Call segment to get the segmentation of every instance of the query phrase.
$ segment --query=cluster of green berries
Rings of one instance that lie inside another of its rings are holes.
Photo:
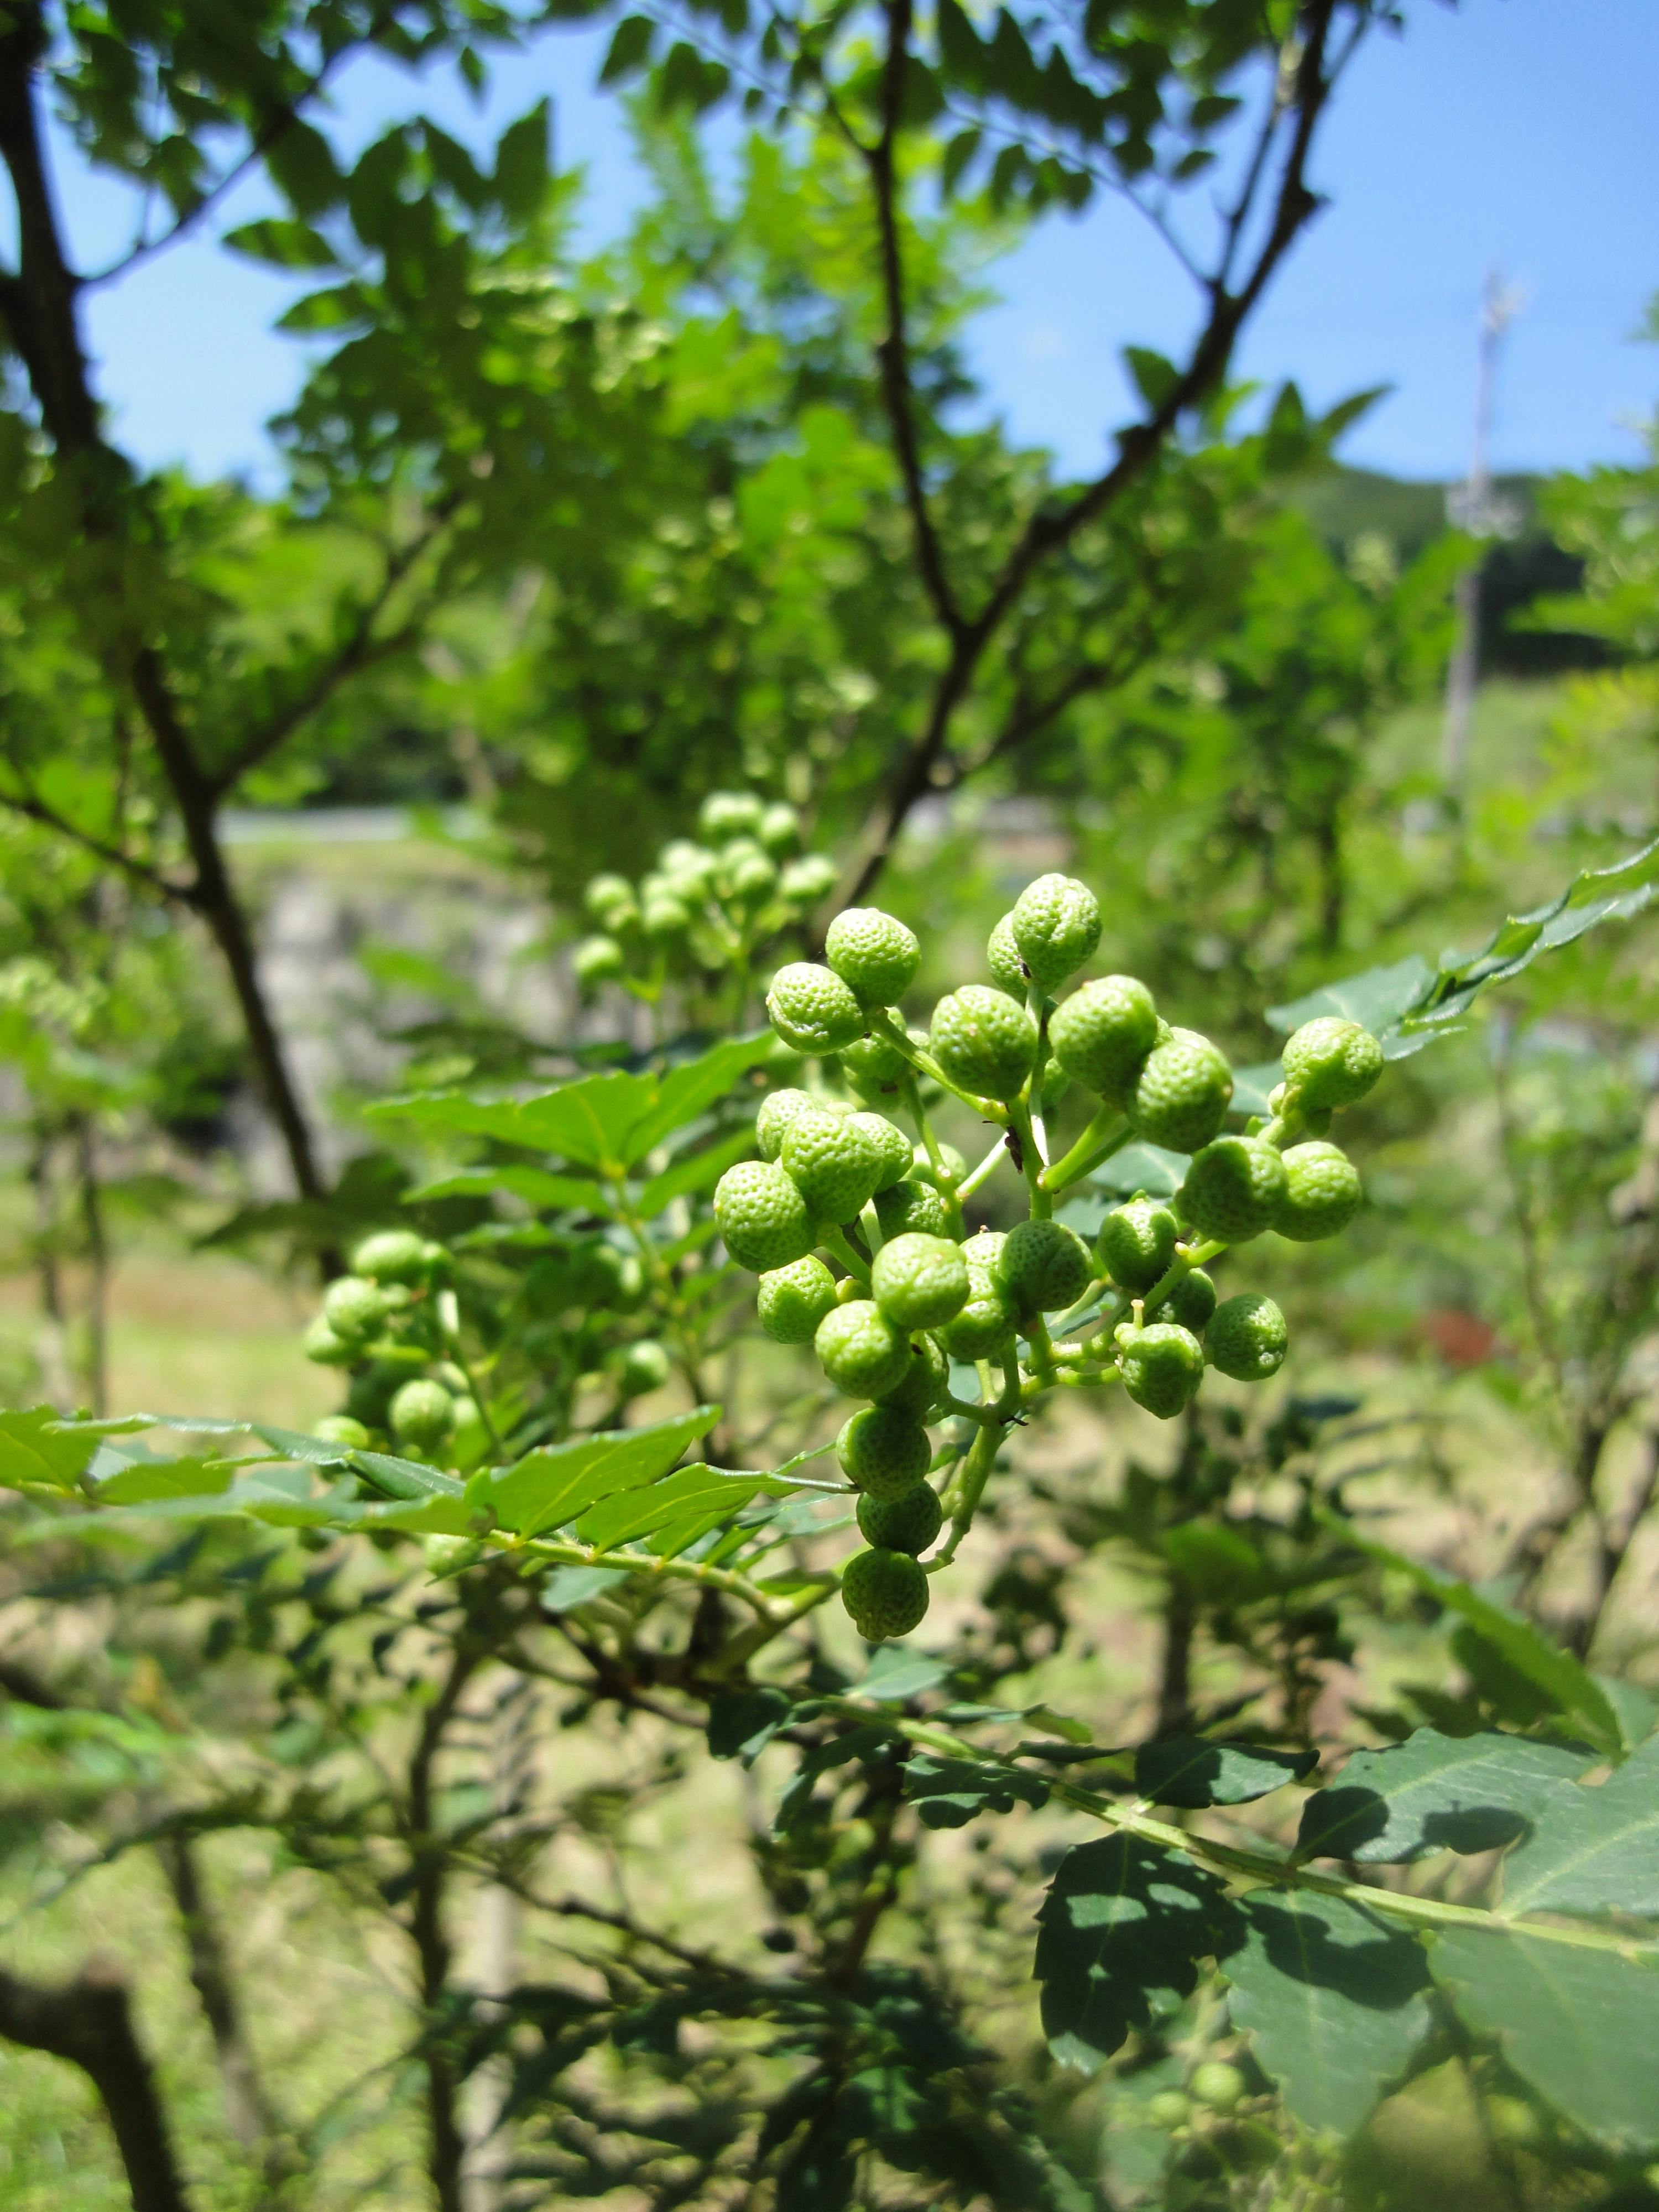
[[[351,1254],[351,1272],[331,1282],[303,1342],[306,1353],[313,1362],[351,1370],[344,1412],[319,1422],[315,1433],[327,1441],[362,1449],[389,1440],[399,1449],[432,1456],[442,1452],[462,1426],[478,1419],[464,1373],[446,1358],[446,1337],[439,1306],[449,1261],[445,1248],[407,1230],[374,1233]]]
[[[939,1000],[925,1036],[904,1029],[895,1013],[918,972],[921,947],[906,925],[878,909],[849,909],[830,925],[823,962],[787,964],[771,980],[767,1012],[783,1042],[835,1069],[854,1097],[790,1087],[768,1095],[757,1118],[757,1158],[728,1170],[714,1191],[714,1217],[732,1260],[758,1273],[761,1326],[779,1342],[810,1346],[836,1390],[871,1402],[847,1420],[836,1445],[869,1548],[848,1563],[842,1589],[848,1611],[871,1641],[906,1633],[927,1610],[928,1576],[918,1559],[943,1525],[927,1420],[949,1401],[950,1362],[997,1364],[1036,1383],[1059,1380],[1061,1360],[1111,1365],[1133,1401],[1165,1419],[1183,1410],[1208,1367],[1254,1382],[1277,1372],[1287,1349],[1285,1318],[1271,1299],[1249,1292],[1221,1302],[1198,1259],[1271,1230],[1297,1242],[1334,1236],[1352,1218],[1362,1196],[1356,1170],[1327,1135],[1332,1112],[1362,1097],[1381,1073],[1381,1048],[1357,1024],[1332,1018],[1308,1024],[1288,1042],[1270,1122],[1223,1134],[1234,1087],[1227,1059],[1206,1036],[1165,1024],[1144,983],[1119,975],[1087,981],[1056,1004],[1049,994],[1094,956],[1103,931],[1099,906],[1085,884],[1051,874],[1030,884],[993,931],[987,952],[993,984],[964,986]],[[1109,1213],[1093,1245],[1052,1215],[1033,1124],[1073,1085],[1097,1097],[1099,1142],[1079,1176],[1133,1136],[1191,1156],[1182,1187],[1167,1206],[1139,1196]],[[1033,1215],[1006,1232],[966,1233],[958,1193],[963,1165],[927,1128],[919,1081],[949,1092],[1006,1131],[1009,1151],[1031,1177]],[[1081,1326],[1123,1316],[1103,1344],[1056,1351],[1046,1320],[1057,1313]],[[917,1144],[878,1107],[895,1101],[917,1121]]]
[[[653,867],[636,885],[618,873],[593,876],[585,889],[584,908],[596,931],[576,945],[572,966],[584,992],[617,982],[642,997],[653,998],[672,976],[722,974],[803,919],[835,886],[837,870],[824,856],[802,854],[800,826],[794,808],[745,793],[714,793],[703,803],[699,817],[699,841],[676,839],[663,846]]]

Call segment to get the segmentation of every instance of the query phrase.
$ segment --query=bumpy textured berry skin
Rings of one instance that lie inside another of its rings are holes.
[[[362,1241],[351,1256],[352,1273],[378,1282],[412,1285],[423,1279],[429,1269],[426,1241],[412,1231],[394,1230],[378,1232]]]
[[[1158,1020],[1151,992],[1134,977],[1112,975],[1084,983],[1057,1006],[1049,1019],[1049,1037],[1054,1056],[1065,1072],[1081,1085],[1115,1103],[1127,1096],[1158,1040]]]
[[[963,1255],[969,1264],[996,1273],[1001,1252],[1006,1239],[1006,1231],[983,1229],[967,1238],[962,1247]]]
[[[793,963],[775,974],[765,1003],[773,1027],[784,1042],[799,1052],[821,1054],[837,1051],[864,1034],[867,1018],[852,991],[832,969],[808,963]]]
[[[702,836],[721,844],[740,836],[752,836],[761,825],[763,811],[762,802],[751,793],[715,792],[705,798],[699,812],[698,825]]]
[[[1216,1308],[1218,1294],[1212,1279],[1202,1269],[1188,1269],[1171,1289],[1159,1316],[1175,1322],[1196,1335],[1202,1336]]]
[[[879,1177],[875,1187],[877,1194],[893,1187],[908,1176],[912,1163],[912,1146],[902,1130],[881,1115],[866,1111],[851,1115],[850,1121],[864,1132],[876,1149],[879,1161]]]
[[[360,1340],[343,1339],[330,1328],[325,1317],[319,1313],[306,1330],[302,1343],[304,1357],[319,1364],[344,1366],[352,1364],[362,1357],[362,1346]]]
[[[1287,1181],[1272,1224],[1279,1235],[1296,1242],[1316,1242],[1339,1234],[1352,1221],[1362,1203],[1363,1191],[1358,1170],[1337,1146],[1323,1141],[1310,1141],[1287,1149],[1282,1158]]]
[[[398,1442],[423,1449],[434,1449],[447,1438],[455,1425],[455,1401],[440,1382],[419,1379],[405,1382],[392,1399],[388,1414],[389,1427]]]
[[[826,1316],[815,1334],[813,1349],[831,1383],[845,1395],[879,1399],[900,1386],[908,1372],[908,1344],[907,1335],[887,1319],[872,1299],[856,1297],[838,1305]]]
[[[841,1065],[850,1085],[860,1096],[873,1103],[894,1093],[907,1072],[908,1063],[897,1048],[884,1037],[874,1034],[854,1042],[841,1052]]]
[[[653,1340],[641,1340],[628,1346],[622,1353],[615,1371],[618,1392],[630,1398],[665,1387],[672,1372],[669,1353],[661,1344]]]
[[[390,1308],[381,1287],[361,1277],[351,1275],[340,1278],[329,1285],[323,1300],[322,1316],[328,1328],[342,1340],[356,1343],[376,1334]]]
[[[1124,1109],[1138,1133],[1151,1141],[1176,1151],[1195,1152],[1218,1133],[1232,1097],[1232,1074],[1224,1056],[1208,1040],[1192,1031],[1176,1029],[1169,1042],[1156,1046],[1143,1066]]]
[[[836,1439],[836,1454],[843,1471],[857,1488],[878,1497],[896,1497],[925,1478],[932,1458],[932,1446],[926,1430],[912,1414],[886,1403],[863,1407],[844,1424]]]
[[[896,1496],[884,1498],[869,1493],[861,1496],[857,1505],[857,1521],[860,1534],[871,1547],[918,1556],[935,1540],[942,1526],[943,1514],[937,1494],[926,1482],[919,1482]]]
[[[911,1232],[942,1237],[947,1231],[948,1219],[943,1200],[933,1188],[908,1175],[906,1178],[876,1195],[876,1213],[884,1237],[890,1239]]]
[[[923,1334],[912,1338],[905,1379],[894,1389],[883,1394],[878,1402],[902,1411],[922,1421],[932,1413],[948,1382],[948,1364],[931,1336]]]
[[[798,853],[800,842],[800,825],[794,808],[784,802],[775,802],[764,807],[755,833],[766,852],[775,860],[782,860]]]
[[[1093,1267],[1089,1249],[1074,1231],[1054,1220],[1028,1219],[1008,1231],[995,1265],[995,1272],[1023,1320],[1040,1313],[1062,1310],[1074,1304],[1092,1279]]]
[[[1191,2096],[1212,2110],[1223,2113],[1231,2113],[1242,2100],[1247,2090],[1246,2078],[1238,2068],[1225,2061],[1206,2061],[1194,2067],[1188,2085]]]
[[[1197,1338],[1177,1323],[1155,1322],[1138,1332],[1127,1325],[1117,1330],[1118,1364],[1128,1396],[1136,1403],[1162,1419],[1173,1419],[1182,1411],[1200,1387],[1204,1370],[1204,1351]]]
[[[930,1029],[930,1045],[934,1059],[950,1080],[978,1097],[1005,1100],[1017,1097],[1030,1073],[1036,1047],[1036,1029],[1028,1012],[1002,992],[986,986],[969,985],[944,997],[934,1009]]]
[[[367,1449],[370,1443],[370,1432],[362,1423],[347,1415],[327,1416],[314,1425],[312,1433],[319,1440],[348,1449]]]
[[[1031,979],[1028,977],[1013,931],[1013,916],[1012,912],[1002,916],[994,927],[987,945],[987,965],[996,988],[1024,1004]]]
[[[722,1239],[734,1262],[758,1273],[772,1272],[805,1256],[815,1242],[813,1220],[806,1202],[793,1179],[776,1164],[745,1161],[726,1170],[716,1186],[713,1207]]]
[[[811,1344],[822,1321],[836,1304],[836,1283],[825,1264],[811,1254],[788,1266],[762,1274],[757,1292],[758,1317],[764,1333],[775,1341],[792,1345]]]
[[[785,865],[778,885],[783,896],[795,905],[808,906],[826,896],[834,890],[838,878],[836,866],[825,855],[810,854]]]
[[[1211,1363],[1221,1372],[1238,1380],[1255,1382],[1269,1379],[1282,1365],[1289,1343],[1285,1317],[1274,1301],[1262,1294],[1247,1291],[1218,1304],[1206,1330],[1206,1347]]]
[[[1176,1220],[1168,1208],[1144,1198],[1136,1198],[1107,1213],[1098,1235],[1097,1248],[1101,1265],[1117,1286],[1135,1292],[1146,1292],[1159,1280],[1172,1261],[1178,1233]]]
[[[1093,893],[1082,883],[1056,872],[1039,877],[1021,893],[1010,915],[1012,934],[1024,963],[1040,988],[1048,992],[1091,958],[1099,944],[1102,924],[1099,907]]]
[[[847,908],[830,923],[825,939],[825,958],[865,1006],[885,1007],[896,1005],[914,980],[921,958],[921,946],[914,933],[897,919],[876,908]]]
[[[778,1160],[786,1128],[802,1115],[823,1110],[823,1103],[807,1091],[798,1088],[785,1088],[769,1093],[761,1104],[757,1116],[756,1129],[757,1145],[763,1158],[769,1162]]]
[[[969,1363],[1000,1354],[1016,1334],[1018,1317],[1012,1297],[990,1267],[969,1264],[969,1297],[955,1317],[939,1333],[939,1341],[953,1358]]]
[[[871,1197],[884,1170],[884,1159],[865,1123],[873,1117],[857,1115],[840,1116],[817,1112],[800,1115],[789,1123],[784,1133],[778,1164],[797,1185],[815,1219],[841,1224],[854,1218]]]
[[[1249,1137],[1222,1136],[1194,1156],[1179,1196],[1183,1216],[1206,1237],[1234,1245],[1249,1240],[1272,1226],[1287,1191],[1286,1170],[1279,1152],[1271,1146]]]
[[[1312,1111],[1347,1107],[1365,1096],[1381,1075],[1384,1063],[1381,1044],[1359,1024],[1339,1017],[1321,1017],[1300,1027],[1283,1048],[1282,1060],[1287,1081],[1303,1109]]]
[[[843,1574],[842,1596],[848,1613],[866,1641],[874,1643],[904,1635],[919,1625],[927,1612],[929,1598],[928,1577],[915,1559],[902,1552],[875,1548],[854,1555]]]
[[[957,1243],[939,1237],[909,1232],[886,1243],[876,1255],[871,1271],[872,1295],[890,1321],[905,1331],[930,1329],[944,1326],[959,1312],[969,1295],[969,1267]]]

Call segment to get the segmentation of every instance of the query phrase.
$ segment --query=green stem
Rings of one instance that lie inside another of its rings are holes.
[[[1104,1102],[1082,1133],[1065,1155],[1044,1170],[1041,1179],[1045,1190],[1056,1194],[1083,1177],[1121,1146],[1131,1133],[1128,1122],[1116,1108]]]
[[[969,1528],[991,1473],[1000,1439],[1000,1423],[981,1426],[956,1480],[950,1536],[942,1549],[924,1564],[930,1575],[950,1565]]]
[[[1033,1218],[1047,1218],[1052,1214],[1052,1200],[1041,1182],[1043,1165],[1027,1103],[1023,1098],[1011,1102],[1008,1109],[1010,1125],[1021,1149],[1022,1170],[1027,1186],[1031,1215]]]
[[[976,1096],[950,1080],[931,1055],[918,1049],[903,1030],[885,1010],[876,1010],[870,1016],[871,1030],[892,1045],[914,1068],[918,1070],[985,1120],[1005,1123],[1007,1118],[1006,1109],[998,1102]]]
[[[854,1279],[867,1287],[870,1273],[869,1262],[860,1256],[841,1228],[830,1224],[823,1226],[818,1241],[821,1247],[832,1254]]]
[[[1176,1256],[1169,1268],[1140,1302],[1143,1322],[1151,1318],[1165,1301],[1177,1283],[1194,1267],[1200,1266],[1227,1248],[1221,1240],[1211,1240],[1190,1248],[1177,1247]]]
[[[964,1177],[957,1192],[957,1199],[964,1199],[972,1194],[987,1181],[996,1168],[1008,1155],[1005,1139],[1000,1135],[997,1140],[981,1161]]]

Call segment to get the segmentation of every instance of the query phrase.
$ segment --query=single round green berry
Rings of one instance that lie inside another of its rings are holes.
[[[1197,1338],[1177,1323],[1156,1322],[1139,1330],[1127,1324],[1115,1332],[1119,1368],[1128,1395],[1136,1403],[1162,1419],[1172,1419],[1181,1413],[1196,1393],[1204,1374],[1204,1351]]]
[[[422,1545],[423,1561],[428,1574],[435,1579],[447,1578],[477,1562],[483,1554],[485,1547],[478,1540],[454,1534],[439,1534],[428,1535]]]
[[[807,1255],[815,1242],[814,1219],[799,1187],[779,1164],[761,1162],[743,1162],[726,1170],[716,1185],[713,1201],[715,1220],[729,1255],[738,1266],[760,1273],[775,1271]]]
[[[1190,2102],[1184,2094],[1176,2090],[1164,2090],[1157,2093],[1148,2100],[1146,2108],[1147,2119],[1154,2128],[1165,2132],[1171,2132],[1186,2125],[1190,2118]]]
[[[926,1477],[932,1458],[932,1445],[926,1430],[913,1414],[890,1404],[876,1404],[863,1408],[848,1418],[836,1438],[836,1455],[848,1480],[861,1490],[880,1496],[896,1496]]]
[[[1286,1194],[1287,1179],[1285,1166],[1276,1148],[1255,1138],[1224,1135],[1212,1141],[1193,1158],[1178,1197],[1184,1218],[1205,1237],[1232,1245],[1250,1240],[1273,1224]]]
[[[843,1571],[842,1600],[856,1628],[867,1642],[876,1643],[903,1635],[918,1626],[927,1612],[929,1599],[928,1576],[915,1559],[902,1552],[880,1547],[855,1554]]]
[[[854,1114],[842,1116],[821,1111],[799,1115],[785,1127],[778,1164],[796,1184],[815,1219],[838,1224],[854,1219],[873,1194],[886,1164],[866,1123],[876,1117]]]
[[[1075,1231],[1053,1219],[1027,1219],[1008,1231],[996,1261],[996,1272],[1023,1322],[1042,1313],[1062,1310],[1076,1303],[1094,1276],[1090,1250]]]
[[[802,907],[811,905],[830,895],[838,882],[838,872],[834,863],[823,855],[811,854],[787,864],[781,873],[779,888],[782,896],[793,904]]]
[[[668,1352],[660,1343],[652,1340],[643,1340],[629,1344],[623,1351],[615,1366],[615,1379],[619,1394],[629,1399],[663,1388],[670,1379],[672,1367]]]
[[[908,1176],[912,1164],[911,1142],[897,1127],[881,1115],[864,1110],[848,1117],[863,1131],[876,1149],[879,1161],[879,1178],[876,1185],[876,1194],[892,1188]]]
[[[330,1285],[323,1298],[322,1318],[335,1335],[344,1341],[358,1343],[375,1334],[384,1322],[391,1305],[381,1286],[356,1274],[341,1277]]]
[[[894,1497],[879,1497],[869,1492],[860,1495],[855,1514],[860,1532],[872,1547],[901,1553],[915,1557],[928,1548],[939,1534],[944,1516],[938,1496],[927,1483],[921,1480]]]
[[[580,1255],[578,1279],[581,1302],[591,1309],[601,1307],[624,1313],[633,1310],[643,1299],[646,1286],[641,1265],[636,1255],[618,1250],[617,1247],[597,1238]]]
[[[700,834],[716,843],[724,843],[740,836],[751,836],[759,829],[763,815],[763,803],[749,793],[714,792],[704,799],[697,817]]]
[[[348,1415],[341,1414],[325,1417],[314,1425],[312,1434],[319,1441],[347,1449],[367,1449],[371,1443],[370,1432],[363,1424]]]
[[[931,1336],[919,1334],[911,1340],[906,1377],[895,1388],[882,1394],[878,1403],[900,1409],[923,1422],[933,1412],[948,1383],[948,1364]]]
[[[1155,1046],[1141,1069],[1124,1109],[1139,1134],[1150,1141],[1178,1152],[1195,1152],[1219,1132],[1232,1096],[1232,1072],[1220,1051],[1196,1032],[1176,1029],[1169,1042]]]
[[[1101,1226],[1097,1244],[1101,1266],[1117,1286],[1138,1294],[1150,1290],[1167,1271],[1172,1261],[1178,1236],[1178,1225],[1169,1208],[1140,1196],[1108,1212]]]
[[[673,840],[664,847],[659,857],[658,871],[665,886],[672,889],[676,896],[694,901],[701,898],[713,880],[718,866],[718,856],[707,848],[687,840]]]
[[[941,1344],[953,1358],[969,1364],[1000,1354],[1014,1338],[1018,1320],[1012,1297],[990,1267],[969,1263],[969,1296],[956,1316],[939,1333]]]
[[[876,1255],[871,1271],[871,1293],[887,1317],[904,1331],[941,1328],[958,1313],[969,1296],[969,1267],[959,1246],[947,1238],[909,1232],[885,1243]]]
[[[644,901],[641,908],[641,927],[647,937],[659,946],[671,945],[685,935],[690,927],[690,909],[681,899],[665,893],[660,893]]]
[[[1202,1269],[1193,1268],[1187,1270],[1173,1285],[1161,1310],[1162,1316],[1179,1324],[1195,1335],[1202,1336],[1216,1308],[1218,1295],[1212,1279]]]
[[[847,908],[830,923],[825,939],[825,957],[830,965],[866,1006],[884,1007],[896,1005],[915,978],[921,957],[920,942],[905,925],[878,908]]]
[[[1282,1364],[1287,1351],[1288,1335],[1284,1315],[1274,1301],[1261,1293],[1245,1292],[1218,1304],[1206,1330],[1205,1345],[1210,1360],[1218,1371],[1240,1381],[1259,1382],[1270,1378]]]
[[[455,1426],[455,1401],[441,1383],[418,1378],[404,1383],[392,1399],[389,1409],[389,1425],[394,1437],[404,1444],[423,1449],[434,1449],[446,1440]]]
[[[1281,1054],[1286,1080],[1302,1109],[1310,1111],[1349,1107],[1368,1094],[1382,1072],[1384,1059],[1379,1042],[1358,1023],[1328,1015],[1304,1024],[1287,1041]]]
[[[757,1292],[757,1311],[763,1330],[775,1341],[793,1346],[811,1343],[820,1322],[836,1304],[836,1283],[825,1264],[815,1255],[810,1255],[786,1267],[762,1274]]]
[[[805,1115],[824,1110],[824,1102],[801,1088],[785,1088],[768,1093],[762,1102],[757,1115],[756,1132],[757,1147],[763,1159],[775,1162],[780,1155],[784,1132],[790,1123]]]
[[[577,982],[585,988],[593,988],[621,979],[626,972],[627,962],[622,945],[610,935],[595,935],[580,941],[572,955],[572,969]]]
[[[830,1382],[845,1395],[877,1399],[898,1388],[908,1373],[908,1340],[868,1297],[856,1297],[836,1307],[820,1324],[813,1340],[813,1349]]]
[[[1058,1006],[1049,1018],[1048,1036],[1055,1060],[1079,1085],[1115,1103],[1127,1097],[1158,1040],[1158,1019],[1151,992],[1134,977],[1113,975],[1085,982]]]
[[[319,1314],[310,1324],[302,1340],[303,1353],[307,1359],[320,1364],[343,1366],[353,1364],[363,1355],[361,1340],[342,1338],[331,1328],[325,1316]]]
[[[904,1055],[887,1038],[874,1033],[844,1048],[840,1055],[842,1069],[852,1088],[862,1097],[873,1102],[895,1091],[909,1068]]]
[[[773,859],[781,860],[799,852],[801,838],[799,821],[795,808],[784,802],[774,802],[764,807],[754,832],[763,848]]]
[[[821,1054],[838,1051],[864,1034],[867,1019],[854,994],[830,969],[809,963],[793,963],[780,969],[773,978],[765,1005],[773,1027],[784,1042],[799,1052]]]
[[[944,997],[934,1008],[930,1028],[930,1048],[939,1066],[951,1082],[977,1097],[1004,1100],[1017,1097],[1030,1074],[1036,1048],[1036,1029],[1027,1011],[1002,992],[987,986],[968,985]]]
[[[757,846],[730,857],[723,856],[721,871],[715,880],[727,898],[737,907],[752,909],[763,904],[772,895],[777,885],[778,872],[775,863]]]
[[[1335,1145],[1323,1141],[1310,1141],[1291,1147],[1282,1155],[1286,1183],[1272,1224],[1279,1234],[1294,1242],[1315,1242],[1337,1235],[1349,1224],[1361,1206],[1363,1190],[1358,1173],[1346,1154]]]
[[[1210,2109],[1224,2115],[1233,2112],[1246,2094],[1247,2084],[1243,2072],[1236,2066],[1225,2061],[1213,2060],[1201,2063],[1193,2069],[1188,2086],[1190,2096]]]
[[[1509,2095],[1488,2094],[1484,2100],[1484,2119],[1492,2138],[1512,2150],[1534,2150],[1547,2142],[1549,2129],[1539,2108],[1522,2099]]]
[[[876,1214],[884,1238],[890,1240],[910,1232],[941,1237],[948,1231],[948,1218],[943,1200],[933,1188],[908,1174],[905,1179],[875,1194]]]
[[[351,1256],[352,1273],[380,1283],[410,1285],[423,1280],[429,1270],[427,1241],[414,1231],[405,1230],[391,1230],[373,1234],[358,1244]]]
[[[1012,933],[1024,963],[1040,988],[1048,993],[1091,959],[1098,945],[1103,923],[1095,894],[1081,883],[1057,872],[1036,878],[1018,896],[1010,916]]]
[[[987,965],[996,988],[1024,1004],[1031,980],[1025,969],[1013,931],[1012,912],[1004,915],[994,926],[987,944]]]
[[[1006,1239],[1006,1231],[982,1228],[966,1239],[962,1248],[964,1257],[971,1266],[976,1266],[995,1273],[999,1265],[1000,1256]]]
[[[967,1172],[965,1160],[957,1148],[947,1143],[938,1144],[939,1166],[935,1165],[925,1146],[919,1144],[913,1150],[911,1175],[942,1189],[947,1183],[952,1190],[961,1182]]]
[[[619,874],[606,872],[591,878],[584,890],[583,903],[588,916],[607,932],[626,926],[635,916],[636,902],[634,888],[628,879]]]

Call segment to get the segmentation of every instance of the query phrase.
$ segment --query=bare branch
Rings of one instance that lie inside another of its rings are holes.
[[[146,863],[84,830],[33,793],[16,793],[0,788],[0,804],[16,814],[69,839],[112,868],[128,877],[157,896],[193,908],[196,903],[195,886],[177,884]]]

